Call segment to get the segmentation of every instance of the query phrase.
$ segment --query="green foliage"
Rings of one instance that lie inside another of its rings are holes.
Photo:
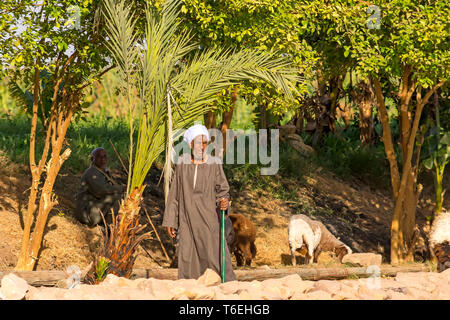
[[[180,23],[177,19],[181,2],[177,1],[166,1],[159,14],[150,8],[146,9],[146,19],[145,40],[135,38],[133,19],[130,9],[121,2],[108,1],[106,15],[108,35],[110,39],[108,46],[120,70],[119,74],[125,88],[137,88],[140,98],[130,109],[138,109],[138,137],[136,145],[136,152],[131,154],[133,161],[132,175],[129,190],[142,185],[146,175],[155,159],[165,149],[169,111],[168,110],[169,101],[173,105],[171,114],[174,132],[185,127],[200,115],[207,111],[209,106],[218,99],[218,93],[232,85],[244,80],[263,80],[282,90],[289,97],[297,78],[288,61],[273,54],[247,50],[236,51],[231,49],[210,48],[202,50],[198,50],[198,44],[192,41],[196,34],[180,30]],[[137,40],[144,44],[142,50],[138,49]],[[140,56],[140,61],[136,60]]]
[[[67,133],[66,138],[72,149],[72,154],[63,166],[63,171],[69,171],[76,174],[81,174],[90,164],[89,155],[93,149],[100,146],[106,149],[109,157],[108,166],[114,169],[123,169],[109,141],[111,140],[123,160],[127,161],[129,127],[126,121],[123,119],[106,118],[101,116],[90,116],[84,121],[79,121],[72,124]],[[22,113],[17,115],[7,116],[0,117],[0,149],[10,161],[26,165],[29,159],[30,119]],[[37,144],[36,149],[40,152],[43,148],[43,137],[42,126],[39,124]]]
[[[378,143],[374,145],[362,145],[359,138],[359,129],[357,124],[353,123],[347,130],[338,135],[332,133],[328,133],[317,147],[317,164],[323,166],[343,179],[357,179],[374,186],[385,188],[389,187],[389,168],[384,151],[384,147],[382,143]],[[304,142],[308,144],[312,139],[312,135],[304,134]]]
[[[448,67],[449,61],[449,36],[450,30],[448,20],[450,9],[449,1],[435,1],[431,4],[427,1],[407,1],[403,0],[387,1],[377,1],[373,4],[380,8],[381,19],[379,27],[370,27],[369,18],[371,14],[367,13],[368,4],[358,1],[333,1],[318,0],[314,1],[300,1],[298,8],[302,15],[302,25],[304,32],[309,38],[314,48],[319,48],[322,55],[327,57],[329,69],[333,69],[333,64],[337,66],[347,64],[361,74],[368,75],[378,75],[387,74],[391,76],[402,76],[402,64],[411,65],[414,69],[414,76],[425,89],[436,83],[437,79],[448,79],[450,72]]]
[[[298,16],[295,9],[295,2],[282,0],[272,1],[256,1],[251,0],[237,1],[228,1],[220,0],[216,1],[188,0],[183,2],[182,10],[183,27],[188,30],[195,30],[201,46],[207,48],[221,47],[254,48],[267,52],[277,51],[280,55],[290,59],[297,70],[298,74],[307,79],[313,75],[313,67],[317,59],[315,52],[301,37]],[[287,100],[281,92],[261,81],[246,81],[240,84],[239,92],[249,103],[266,106],[274,115],[281,115],[290,110],[295,110],[299,108],[297,100]],[[229,106],[229,95],[223,94],[222,99],[218,101],[216,108],[220,111],[226,110]],[[297,82],[296,97],[303,95],[306,91],[306,81]]]
[[[57,65],[57,58],[66,58],[73,53],[77,54],[77,61],[67,67],[71,79],[71,84],[77,84],[87,81],[91,81],[96,70],[100,70],[107,64],[105,60],[105,49],[103,45],[99,16],[100,0],[79,1],[75,0],[53,0],[45,1],[43,5],[37,5],[36,1],[24,0],[19,3],[14,0],[5,0],[0,3],[0,31],[7,36],[0,38],[0,60],[2,64],[2,71],[9,74],[12,69],[14,77],[28,77],[30,71],[38,64],[39,68],[53,74]]]
[[[436,123],[428,130],[427,135],[424,140],[424,147],[425,151],[422,155],[422,163],[425,168],[432,171],[434,179],[436,202],[436,212],[440,213],[442,209],[444,195],[445,191],[443,187],[444,174],[446,166],[450,161],[450,131],[445,131],[440,125],[439,110],[436,110]],[[425,124],[425,128],[430,125],[431,119]]]
[[[239,129],[246,130],[255,128],[254,123],[256,121],[255,110],[256,106],[249,103],[241,97],[239,97],[236,102],[236,107],[235,105],[234,113],[231,124],[231,128],[235,129]],[[217,120],[220,121],[220,118]]]
[[[102,281],[105,275],[106,270],[109,268],[110,260],[106,258],[102,257],[100,257],[95,267],[95,273],[97,277],[96,281],[99,283]]]

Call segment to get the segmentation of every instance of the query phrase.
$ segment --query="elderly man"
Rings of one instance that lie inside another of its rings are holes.
[[[110,175],[107,167],[107,155],[106,150],[100,147],[93,150],[91,154],[91,165],[83,174],[81,180],[81,186],[76,196],[76,207],[75,216],[79,221],[92,227],[103,222],[102,213],[104,216],[107,224],[112,223],[112,211],[117,214],[119,206],[119,201],[126,187],[116,184]]]
[[[221,160],[206,153],[209,136],[207,129],[201,125],[195,125],[187,130],[183,139],[190,145],[191,154],[183,154],[179,159],[170,188],[162,225],[167,228],[169,234],[173,239],[179,232],[178,261],[178,275],[179,279],[197,278],[202,275],[208,267],[221,274],[221,236],[220,221],[216,209],[227,210],[229,201],[229,186],[222,167]],[[237,280],[232,268],[230,253],[227,246],[225,246],[225,281]]]

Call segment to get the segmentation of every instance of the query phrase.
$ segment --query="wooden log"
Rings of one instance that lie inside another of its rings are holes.
[[[372,271],[366,267],[334,268],[306,268],[298,267],[296,268],[264,269],[246,269],[234,270],[238,281],[247,281],[273,279],[284,277],[293,274],[297,274],[304,280],[335,280],[351,278],[367,278],[377,275]],[[0,279],[7,274],[13,273],[27,281],[29,285],[38,286],[55,286],[59,281],[68,277],[67,273],[63,271],[13,271],[0,272]],[[143,278],[152,278],[168,280],[177,280],[178,276],[178,270],[174,268],[167,268],[165,269],[134,269],[132,275],[132,279]],[[388,266],[381,266],[379,271],[382,277],[392,277],[396,276],[398,272],[431,272],[430,266],[424,265],[396,266],[396,267]]]
[[[13,270],[9,271],[0,272],[0,280],[6,275],[12,273],[26,280],[29,285],[38,286],[55,286],[59,281],[68,277],[67,273],[63,271],[53,270],[49,271],[45,270],[41,271],[18,271]]]
[[[349,268],[296,268],[264,269],[243,269],[234,271],[238,281],[251,281],[256,280],[260,281],[270,279],[281,278],[293,274],[298,274],[304,280],[336,280],[350,278],[367,278],[376,275],[373,269],[369,269],[366,267],[351,267]],[[150,277],[158,279],[176,280],[178,274],[177,269],[138,269],[133,271],[134,278],[148,278]],[[379,275],[387,277],[394,277],[399,272],[430,272],[431,270],[427,265],[417,265],[415,266],[400,266],[396,267],[390,266],[380,266]]]

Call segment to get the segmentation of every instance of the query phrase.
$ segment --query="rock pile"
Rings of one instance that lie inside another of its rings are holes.
[[[74,288],[70,289],[43,287],[38,288],[30,286],[22,279],[11,273],[2,278],[0,293],[2,299],[52,300],[73,299],[79,300],[128,299],[142,300],[167,299],[203,299],[234,300],[259,299],[308,300],[331,299],[335,300],[352,299],[365,300],[450,299],[450,269],[440,273],[423,272],[419,273],[398,273],[395,278],[373,278],[353,280],[334,280],[304,281],[296,273],[282,278],[248,282],[236,281],[221,284],[220,277],[213,271],[208,269],[199,279],[179,280],[139,279],[131,280],[110,275],[99,285],[93,285],[77,284]]]

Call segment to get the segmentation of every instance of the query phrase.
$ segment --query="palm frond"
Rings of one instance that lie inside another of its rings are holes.
[[[104,16],[106,21],[106,32],[108,39],[106,45],[119,67],[119,71],[122,73],[121,76],[123,80],[129,79],[134,72],[138,53],[137,40],[137,35],[135,31],[135,25],[136,21],[130,10],[130,7],[125,6],[125,2],[112,0],[106,0]]]
[[[31,93],[26,89],[22,89],[20,85],[16,82],[11,80],[8,84],[8,89],[11,96],[14,99],[19,103],[26,107],[27,109],[31,110],[31,109],[33,105],[33,97]]]
[[[215,49],[199,50],[191,35],[187,32],[180,32],[178,16],[181,0],[166,0],[160,14],[146,7],[146,28],[142,55],[139,55],[139,64],[133,62],[137,55],[132,48],[137,39],[130,33],[135,25],[128,20],[133,17],[121,2],[115,6],[117,12],[112,12],[110,3],[108,26],[111,30],[108,34],[111,40],[109,45],[117,63],[125,73],[132,65],[139,69],[136,75],[136,82],[132,84],[137,86],[141,103],[138,114],[138,135],[135,154],[131,154],[134,160],[129,191],[142,185],[151,166],[160,153],[164,151],[168,139],[166,124],[168,119],[167,98],[168,87],[172,92],[176,102],[172,107],[173,130],[178,131],[212,108],[212,104],[218,97],[218,93],[232,85],[247,80],[258,81],[262,80],[282,90],[288,97],[292,97],[296,82],[300,80],[290,62],[276,53],[269,53],[252,50],[234,51],[230,49],[219,50]]]

